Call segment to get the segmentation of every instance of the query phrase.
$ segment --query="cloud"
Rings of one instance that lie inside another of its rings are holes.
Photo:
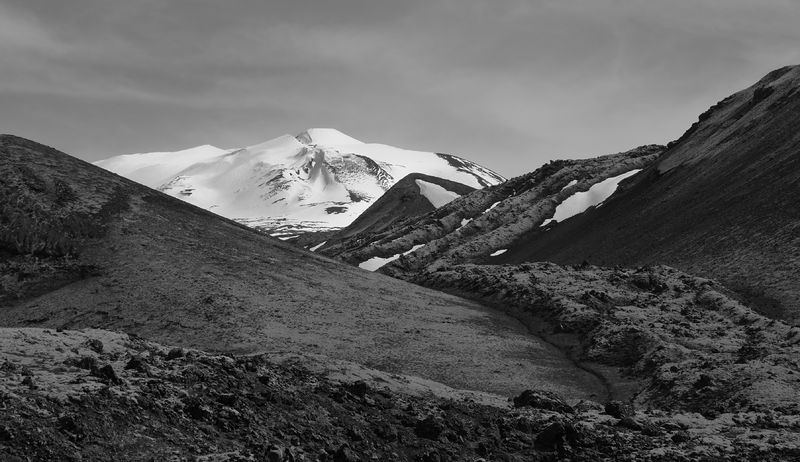
[[[78,0],[67,2],[36,0],[0,0],[0,76],[1,126],[19,130],[90,159],[118,153],[177,148],[190,144],[242,145],[317,125],[333,126],[360,138],[403,146],[459,153],[509,174],[529,170],[551,158],[598,155],[679,136],[704,109],[725,96],[748,85],[773,68],[800,60],[799,6],[787,0],[742,1],[682,0],[655,2],[611,0],[572,1],[528,0],[458,0],[378,2],[372,0],[314,1],[239,1],[222,4],[211,0]]]

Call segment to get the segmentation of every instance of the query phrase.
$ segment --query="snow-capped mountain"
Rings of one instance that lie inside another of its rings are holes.
[[[478,189],[505,181],[503,177],[477,164],[453,155],[409,150],[373,143],[365,143],[333,129],[316,128],[307,130],[296,136],[285,135],[259,144],[239,149],[222,149],[206,145],[176,152],[161,152],[115,156],[95,163],[101,167],[221,215],[286,236],[300,230],[343,228],[348,225],[395,183],[410,173],[423,173],[458,182]]]

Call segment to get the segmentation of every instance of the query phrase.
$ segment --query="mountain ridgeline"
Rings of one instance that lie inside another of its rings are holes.
[[[375,256],[397,255],[417,248],[379,270],[402,279],[422,270],[434,271],[444,265],[466,263],[499,264],[545,261],[567,264],[591,263],[606,266],[671,265],[694,274],[716,279],[737,293],[739,298],[769,316],[796,322],[800,319],[800,181],[800,66],[789,66],[770,73],[753,86],[720,101],[702,115],[682,137],[666,146],[646,146],[624,153],[584,160],[554,161],[532,173],[467,195],[423,217],[412,218],[379,232],[367,233],[324,246],[322,253],[356,264]]]
[[[564,264],[580,263],[585,260],[595,264],[635,266],[653,264],[668,264],[692,273],[716,279],[737,292],[748,304],[771,316],[800,322],[800,161],[800,66],[790,66],[771,72],[753,86],[726,98],[701,115],[698,121],[655,162],[634,178],[602,207],[590,210],[546,232],[535,230],[520,236],[498,262],[505,263],[546,260]]]
[[[444,263],[491,262],[493,253],[507,248],[522,234],[541,227],[547,219],[552,217],[560,203],[575,195],[590,191],[598,185],[608,185],[590,198],[599,203],[617,188],[625,187],[624,177],[650,165],[663,150],[663,146],[652,145],[640,147],[626,152],[591,159],[554,161],[531,173],[514,178],[498,185],[482,189],[456,199],[433,212],[417,218],[408,217],[393,226],[358,235],[350,239],[332,240],[319,251],[356,265],[375,256],[383,257],[408,251],[416,246],[424,245],[380,270],[401,278],[403,273],[413,273],[426,268],[433,269]]]
[[[0,139],[0,460],[267,460],[271,461],[642,460],[800,460],[800,204],[800,65],[773,71],[756,84],[712,106],[679,140],[589,159],[555,161],[509,181],[472,162],[446,154],[413,152],[359,141],[332,129],[315,129],[234,151],[202,146],[188,151],[121,156],[98,163],[123,177],[38,143],[5,134]],[[253,228],[262,227],[288,243]]]

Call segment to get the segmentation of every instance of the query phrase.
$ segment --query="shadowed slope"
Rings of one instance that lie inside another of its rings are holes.
[[[424,246],[383,267],[380,271],[402,278],[418,274],[423,268],[434,269],[443,264],[494,261],[492,254],[501,249],[506,249],[520,236],[543,225],[566,200],[612,178],[631,174],[651,164],[663,150],[664,146],[648,145],[623,152],[589,159],[553,161],[535,171],[509,180],[499,185],[485,188],[463,196],[428,214],[399,221],[383,231],[356,235],[338,242],[328,243],[319,250],[326,255],[333,256],[353,264],[358,264],[373,257],[385,257],[406,252],[420,245]]]
[[[0,263],[2,283],[0,321],[1,325],[67,328],[93,327],[134,333],[164,343],[228,352],[285,351],[323,354],[388,371],[417,375],[456,386],[510,394],[533,385],[556,388],[573,397],[605,393],[595,377],[578,369],[557,349],[529,335],[523,326],[478,304],[344,265],[286,244],[44,146],[13,136],[0,137],[0,186],[5,191],[18,191],[14,197],[4,194],[0,199],[3,259]],[[35,217],[24,225],[35,232],[29,243],[10,232],[20,229],[25,214]]]
[[[436,209],[429,199],[422,195],[416,181],[419,180],[438,185],[443,187],[447,190],[462,195],[468,194],[476,189],[460,183],[419,173],[413,173],[400,180],[364,212],[350,225],[341,231],[337,236],[344,238],[363,232],[379,232],[387,228],[397,221],[405,218],[423,215]]]
[[[616,194],[603,206],[568,220],[546,232],[535,230],[519,240],[498,262],[549,261],[560,263],[576,263],[587,260],[594,264],[615,265],[670,264],[689,272],[715,278],[740,293],[749,304],[767,314],[795,321],[800,320],[800,169],[800,65],[773,71],[754,86],[728,97],[710,109],[653,165],[632,179],[628,187]]]

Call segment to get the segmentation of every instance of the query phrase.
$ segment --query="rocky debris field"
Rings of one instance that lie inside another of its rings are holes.
[[[733,299],[727,290],[712,280],[691,276],[667,266],[611,269],[585,265],[565,267],[549,263],[500,266],[458,265],[420,274],[415,282],[489,302],[519,318],[540,335],[568,351],[575,360],[604,376],[619,397],[627,398],[640,407],[655,409],[670,415],[687,412],[700,414],[718,426],[759,425],[775,429],[777,433],[771,444],[797,445],[800,416],[800,328],[761,316]],[[758,439],[746,431],[738,439]]]
[[[697,413],[634,408],[629,402],[567,402],[551,391],[527,390],[503,404],[485,405],[469,398],[449,399],[443,394],[406,393],[399,386],[381,386],[380,380],[338,380],[292,362],[271,361],[267,355],[225,356],[161,346],[135,337],[100,330],[68,331],[28,328],[0,329],[0,459],[8,461],[43,460],[123,460],[264,461],[473,460],[529,461],[534,460],[716,460],[733,457],[743,460],[795,460],[799,455],[796,422],[790,423],[785,413],[760,410],[705,417]]]

